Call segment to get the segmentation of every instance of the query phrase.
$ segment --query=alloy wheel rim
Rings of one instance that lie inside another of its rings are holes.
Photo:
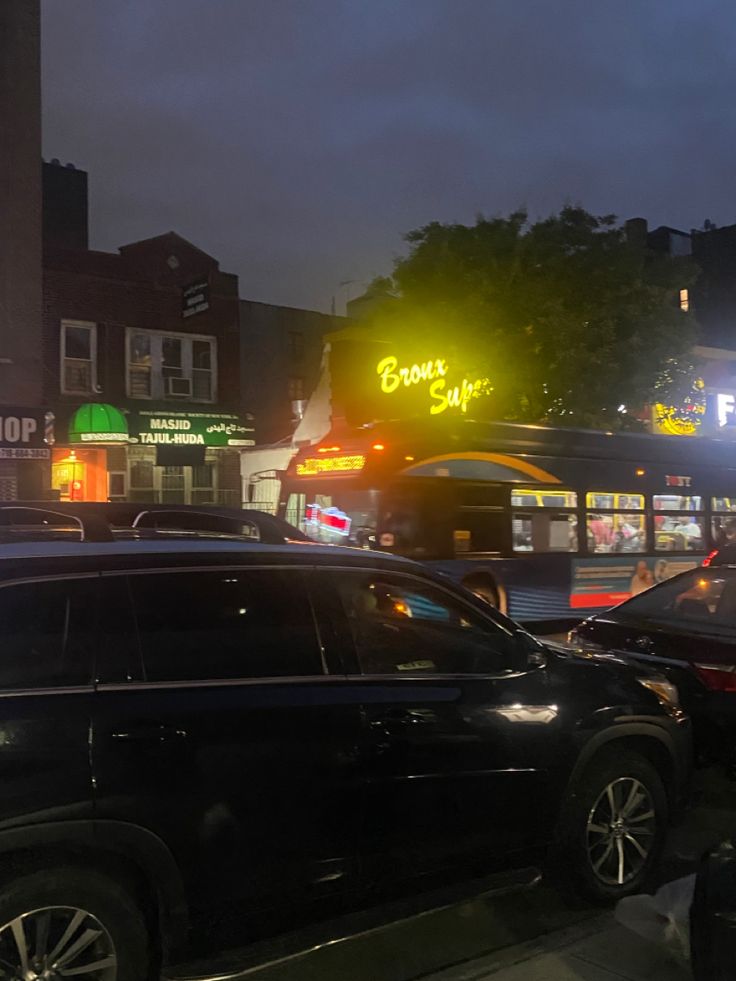
[[[597,879],[608,886],[623,886],[635,879],[647,863],[654,845],[657,826],[657,815],[652,797],[645,785],[634,777],[621,777],[608,784],[598,797],[589,814],[586,827],[586,847],[591,870]]]
[[[0,981],[60,981],[67,978],[78,978],[84,981],[117,981],[117,958],[113,942],[108,932],[95,916],[84,910],[75,907],[56,906],[42,908],[23,914],[0,927]]]

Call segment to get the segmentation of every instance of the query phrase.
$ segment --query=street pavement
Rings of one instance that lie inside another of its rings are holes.
[[[566,900],[550,886],[543,883],[534,889],[501,896],[478,895],[460,898],[448,892],[433,894],[420,914],[402,902],[331,923],[292,937],[288,943],[277,942],[232,955],[231,968],[247,959],[251,967],[239,977],[253,981],[486,981],[684,981],[691,976],[686,964],[657,945],[640,938],[615,922],[613,913]],[[660,875],[662,883],[690,873],[706,849],[733,833],[736,814],[736,784],[710,771],[700,775],[701,802],[687,813],[670,836]]]

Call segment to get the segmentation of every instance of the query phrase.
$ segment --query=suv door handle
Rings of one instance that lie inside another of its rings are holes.
[[[650,651],[653,645],[652,639],[648,636],[642,634],[637,637],[634,642],[636,646],[642,653],[646,653]]]
[[[437,721],[435,712],[430,709],[392,708],[371,720],[370,724],[371,728],[382,729],[403,729],[415,725],[424,725],[433,724]]]
[[[159,743],[169,743],[186,739],[188,734],[186,730],[180,729],[168,725],[144,723],[127,728],[111,732],[111,739],[117,742]]]

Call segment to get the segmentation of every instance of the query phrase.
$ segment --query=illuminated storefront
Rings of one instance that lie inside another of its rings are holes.
[[[107,403],[85,403],[73,411],[67,427],[67,440],[55,446],[52,454],[51,483],[52,492],[61,500],[72,501],[103,501],[115,495],[115,476],[111,480],[109,452],[113,454],[116,449],[125,447],[128,442],[128,429],[125,416],[121,410]]]
[[[232,413],[185,411],[150,408],[129,414],[107,403],[87,403],[75,409],[68,423],[68,440],[53,449],[51,483],[53,493],[62,500],[83,501],[126,500],[148,502],[240,505],[238,448],[252,444],[253,427]]]

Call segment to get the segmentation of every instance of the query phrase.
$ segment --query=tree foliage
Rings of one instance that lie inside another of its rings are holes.
[[[675,398],[692,383],[691,349],[697,334],[693,316],[679,309],[677,292],[693,283],[697,271],[688,259],[653,253],[641,242],[631,241],[613,216],[595,217],[579,207],[565,207],[557,214],[532,224],[523,210],[502,218],[478,218],[474,225],[431,223],[406,235],[409,253],[396,261],[392,278],[374,283],[374,293],[382,289],[391,299],[374,314],[374,326],[394,336],[400,332],[410,346],[433,344],[490,379],[495,391],[482,412],[485,416],[516,421],[610,428],[636,427],[636,410],[648,403]]]

